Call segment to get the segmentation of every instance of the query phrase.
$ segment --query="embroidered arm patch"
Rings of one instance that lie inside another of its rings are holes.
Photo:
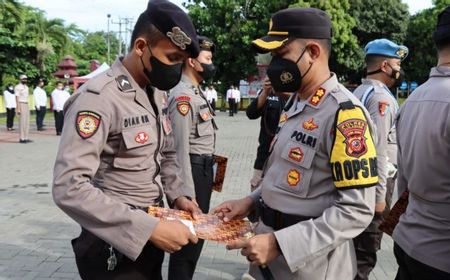
[[[362,109],[358,107],[346,110],[340,109],[336,115],[335,126],[335,137],[331,153],[330,161],[335,187],[339,189],[365,187],[373,186],[378,182],[377,163],[377,157],[374,143],[368,125],[366,118]]]
[[[190,105],[189,102],[185,101],[179,101],[177,104],[177,109],[179,113],[183,116],[185,116],[189,113],[190,109]]]
[[[77,113],[76,124],[76,128],[77,132],[81,138],[86,139],[87,139],[93,136],[97,131],[101,123],[101,116],[94,112],[90,111],[81,111]]]

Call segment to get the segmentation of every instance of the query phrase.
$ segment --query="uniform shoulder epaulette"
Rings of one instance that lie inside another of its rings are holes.
[[[97,77],[93,78],[86,82],[86,91],[95,94],[100,94],[103,88],[108,84],[113,81],[114,81],[114,76],[111,76],[107,74],[110,71],[106,71],[106,72],[99,74]]]

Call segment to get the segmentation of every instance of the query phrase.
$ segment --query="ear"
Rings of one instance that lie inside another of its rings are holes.
[[[195,60],[191,58],[188,58],[187,60],[188,66],[193,67],[191,68],[195,68]]]
[[[311,42],[309,46],[308,45],[308,50],[307,50],[312,60],[317,60],[318,58],[321,54],[322,50],[320,46],[317,43]]]
[[[388,62],[387,60],[383,60],[382,64],[381,62],[380,68],[381,70],[386,71],[388,67]]]
[[[133,48],[136,53],[138,56],[142,56],[144,53],[146,48],[148,48],[147,43],[147,42],[144,38],[140,37],[139,37],[135,40]]]

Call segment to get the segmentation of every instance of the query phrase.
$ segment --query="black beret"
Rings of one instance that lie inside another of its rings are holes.
[[[313,8],[289,8],[276,12],[270,19],[268,35],[252,42],[257,51],[263,53],[276,49],[282,46],[287,42],[289,38],[323,39],[330,39],[332,35],[331,18],[325,11]]]
[[[215,51],[215,46],[214,42],[210,39],[204,36],[198,36],[198,41],[201,52],[202,50],[207,51],[211,51],[213,54]]]
[[[445,41],[450,39],[450,6],[447,6],[446,9],[441,12],[438,17],[438,20],[436,28],[433,34],[433,38],[435,43],[438,44]]]
[[[166,36],[178,47],[183,51],[187,51],[192,58],[196,58],[199,53],[199,46],[197,40],[197,35],[194,27],[188,15],[178,6],[166,0],[150,0],[147,7],[146,13],[148,14],[151,23],[161,32]]]

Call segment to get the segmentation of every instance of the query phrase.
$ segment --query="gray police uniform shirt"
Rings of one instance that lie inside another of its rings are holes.
[[[170,202],[181,196],[193,196],[191,190],[185,187],[180,179],[172,135],[164,124],[167,124],[167,97],[155,91],[153,95],[156,110],[154,110],[145,91],[135,82],[120,60],[117,60],[109,70],[90,80],[79,89],[79,93],[72,96],[65,105],[65,123],[54,168],[53,189],[53,198],[57,205],[67,214],[83,227],[114,247],[134,261],[137,258],[151,235],[159,220],[140,210],[135,210],[130,206],[146,207],[161,200],[164,192]]]
[[[392,163],[396,163],[396,142],[394,121],[398,108],[398,103],[385,84],[377,80],[371,79],[363,79],[361,84],[353,93],[363,104],[369,112],[372,120],[375,124],[376,130],[377,145],[378,169],[379,183],[376,190],[376,203],[385,202],[387,177],[388,166],[387,168],[388,161]]]
[[[299,101],[296,94],[287,102],[292,106],[280,116],[279,131],[272,143],[271,154],[264,169],[264,176],[260,187],[250,195],[256,204],[260,196],[268,206],[281,212],[310,218],[291,226],[280,230],[274,233],[283,254],[268,265],[276,279],[353,279],[356,273],[356,260],[352,239],[361,233],[370,223],[374,214],[375,198],[375,186],[378,180],[377,175],[375,146],[371,136],[373,125],[367,112],[357,98],[341,85],[334,74],[307,100]],[[257,233],[271,232],[274,230],[260,222],[255,229]],[[262,279],[257,267],[251,266],[250,271],[253,276]],[[343,103],[353,105],[354,109],[340,110]]]
[[[183,75],[179,84],[171,90],[169,100],[169,113],[172,124],[173,131],[177,156],[181,169],[181,176],[186,185],[190,187],[194,190],[195,189],[191,171],[190,154],[203,155],[213,155],[215,147],[215,131],[217,128],[214,118],[214,112],[207,101],[201,89],[193,84],[189,77]]]
[[[434,268],[450,273],[450,129],[450,67],[441,67],[432,68],[429,80],[414,91],[400,109],[396,120],[398,147],[398,176],[397,180],[399,193],[409,189],[409,203],[405,213],[401,217],[394,231],[393,238],[398,245],[411,257]]]

